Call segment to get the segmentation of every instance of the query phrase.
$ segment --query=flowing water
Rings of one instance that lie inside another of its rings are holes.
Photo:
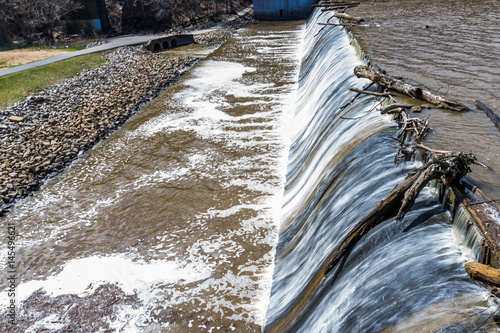
[[[323,270],[331,253],[349,230],[419,163],[396,166],[392,162],[397,149],[392,139],[398,129],[389,117],[378,113],[379,98],[364,96],[344,108],[354,95],[346,88],[366,86],[368,82],[353,77],[353,67],[361,63],[345,32],[338,26],[318,26],[332,15],[317,10],[307,22],[264,22],[251,24],[193,68],[112,135],[1,218],[2,224],[17,226],[17,300],[27,311],[18,313],[24,330],[33,332],[45,328],[52,332],[64,330],[88,315],[88,302],[107,312],[99,317],[87,317],[98,326],[125,332],[251,332],[264,330],[273,332],[464,332],[496,330],[493,317],[499,306],[484,288],[469,279],[463,267],[464,262],[479,259],[481,237],[469,227],[460,210],[454,220],[436,200],[433,188],[425,189],[412,210],[401,223],[389,220],[368,234],[333,272],[323,278]],[[491,169],[479,172],[478,180],[489,183],[490,193],[497,194],[498,166],[497,134],[481,112],[457,115],[442,111],[430,114],[435,134],[429,139],[444,149],[475,148]],[[397,62],[411,80],[420,81],[411,66],[414,54],[395,57],[394,34],[401,40],[416,28],[406,24],[402,29],[367,27],[354,32],[371,56],[385,66]],[[457,62],[472,61],[488,73],[477,90],[486,104],[495,107],[495,92],[489,93],[486,86],[497,83],[496,44],[484,58],[474,60],[467,54]],[[440,64],[448,51],[441,40],[434,53],[414,62]],[[380,15],[398,1],[390,0],[374,3],[373,15]],[[450,75],[473,77],[449,66]],[[492,2],[478,1],[485,8],[496,8]],[[2,303],[9,301],[5,291],[0,296]],[[475,92],[463,97],[468,105]],[[112,294],[104,301],[95,295]],[[369,12],[370,4],[356,10]],[[416,6],[417,0],[403,0]],[[458,53],[461,36],[455,42]],[[434,26],[445,23],[432,19]],[[53,312],[43,305],[52,304]],[[81,298],[67,298],[74,293]]]
[[[374,20],[364,27],[353,27],[353,32],[362,47],[374,61],[393,76],[406,78],[410,82],[425,86],[432,90],[461,102],[475,110],[474,104],[475,100],[480,100],[500,116],[500,0],[479,0],[475,1],[453,0],[440,1],[424,0],[361,0],[360,7],[346,11],[350,14]],[[500,132],[482,111],[473,111],[462,114],[449,111],[431,110],[423,113],[428,117],[433,130],[428,137],[427,143],[434,148],[467,152],[472,151],[489,169],[474,167],[473,179],[480,182],[483,189],[500,201]]]
[[[281,226],[267,326],[268,332],[433,332],[437,331],[456,332],[472,331],[480,327],[497,308],[484,290],[468,278],[463,267],[464,262],[476,259],[471,252],[463,251],[469,244],[458,236],[467,233],[457,224],[453,233],[449,214],[437,202],[431,190],[421,195],[413,211],[400,224],[391,219],[370,233],[361,241],[343,264],[323,279],[323,271],[330,255],[349,230],[401,180],[413,165],[394,166],[393,162],[395,150],[391,140],[396,130],[390,120],[376,111],[378,100],[372,97],[363,98],[344,108],[353,96],[345,88],[366,86],[368,82],[355,78],[352,69],[361,63],[347,37],[340,27],[328,27],[324,29],[316,23],[326,21],[331,15],[317,10],[306,26],[304,53],[299,79],[298,98],[295,121],[302,125],[294,127],[290,150]]]
[[[48,181],[41,190],[22,202],[2,220],[3,224],[14,224],[17,228],[17,250],[18,302],[34,303],[46,294],[31,294],[41,288],[62,311],[48,315],[35,305],[29,318],[31,330],[47,327],[54,331],[72,324],[59,316],[66,310],[70,316],[74,309],[61,305],[63,295],[70,293],[88,297],[101,285],[113,284],[126,293],[137,296],[138,307],[118,301],[123,295],[115,298],[113,315],[106,319],[110,328],[127,331],[258,331],[264,324],[270,289],[288,147],[288,120],[291,116],[296,88],[298,65],[297,45],[300,45],[301,25],[293,23],[251,25],[193,68],[178,82],[145,107],[124,126],[58,176]],[[2,301],[7,302],[7,293],[2,293]]]

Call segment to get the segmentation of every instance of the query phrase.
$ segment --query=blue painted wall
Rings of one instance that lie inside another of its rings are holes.
[[[320,0],[253,0],[254,16],[256,19],[267,20],[281,20],[304,19],[308,17],[312,11],[312,5],[318,2]]]

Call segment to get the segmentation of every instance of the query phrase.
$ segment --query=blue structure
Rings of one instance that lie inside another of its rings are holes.
[[[312,5],[318,2],[318,0],[253,0],[254,17],[257,19],[264,20],[283,20],[304,19],[308,17],[312,11]]]

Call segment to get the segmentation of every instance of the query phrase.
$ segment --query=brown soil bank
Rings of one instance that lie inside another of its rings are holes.
[[[55,56],[67,53],[71,51],[59,50],[44,50],[22,49],[17,50],[5,51],[0,52],[0,69],[7,67],[7,68],[11,67],[25,64]]]
[[[94,70],[84,71],[81,75],[40,92],[38,96],[32,96],[10,108],[0,112],[0,216],[6,213],[17,199],[25,197],[40,187],[44,180],[60,171],[78,156],[98,142],[123,123],[142,106],[167,86],[177,80],[185,68],[195,63],[198,59],[191,57],[167,57],[160,53],[150,53],[142,47],[129,47],[119,49],[108,55],[108,63]],[[200,36],[199,41],[208,40],[212,42],[223,37],[228,37],[238,28],[248,23],[248,19],[240,19],[223,28],[209,33],[208,36]]]

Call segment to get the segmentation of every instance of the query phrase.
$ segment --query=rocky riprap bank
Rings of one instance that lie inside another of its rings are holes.
[[[5,211],[14,200],[26,196],[41,185],[42,181],[53,173],[59,171],[77,157],[79,153],[88,149],[129,118],[143,103],[156,95],[167,85],[177,79],[182,69],[197,60],[191,57],[175,58],[168,58],[160,54],[153,54],[139,48],[125,47],[107,55],[108,62],[97,69],[84,71],[79,76],[49,88],[4,111],[0,116],[0,196],[1,210]]]
[[[107,63],[96,69],[84,71],[78,76],[46,89],[6,110],[0,112],[0,216],[6,213],[17,199],[25,197],[40,187],[44,180],[60,171],[69,164],[80,154],[94,145],[123,123],[132,115],[167,86],[177,80],[184,69],[199,60],[192,57],[167,57],[160,53],[151,53],[142,47],[125,47],[117,50],[107,56]],[[236,30],[249,22],[249,18],[241,18],[219,29],[197,36],[196,42],[212,46],[223,43],[223,39],[231,36]]]

